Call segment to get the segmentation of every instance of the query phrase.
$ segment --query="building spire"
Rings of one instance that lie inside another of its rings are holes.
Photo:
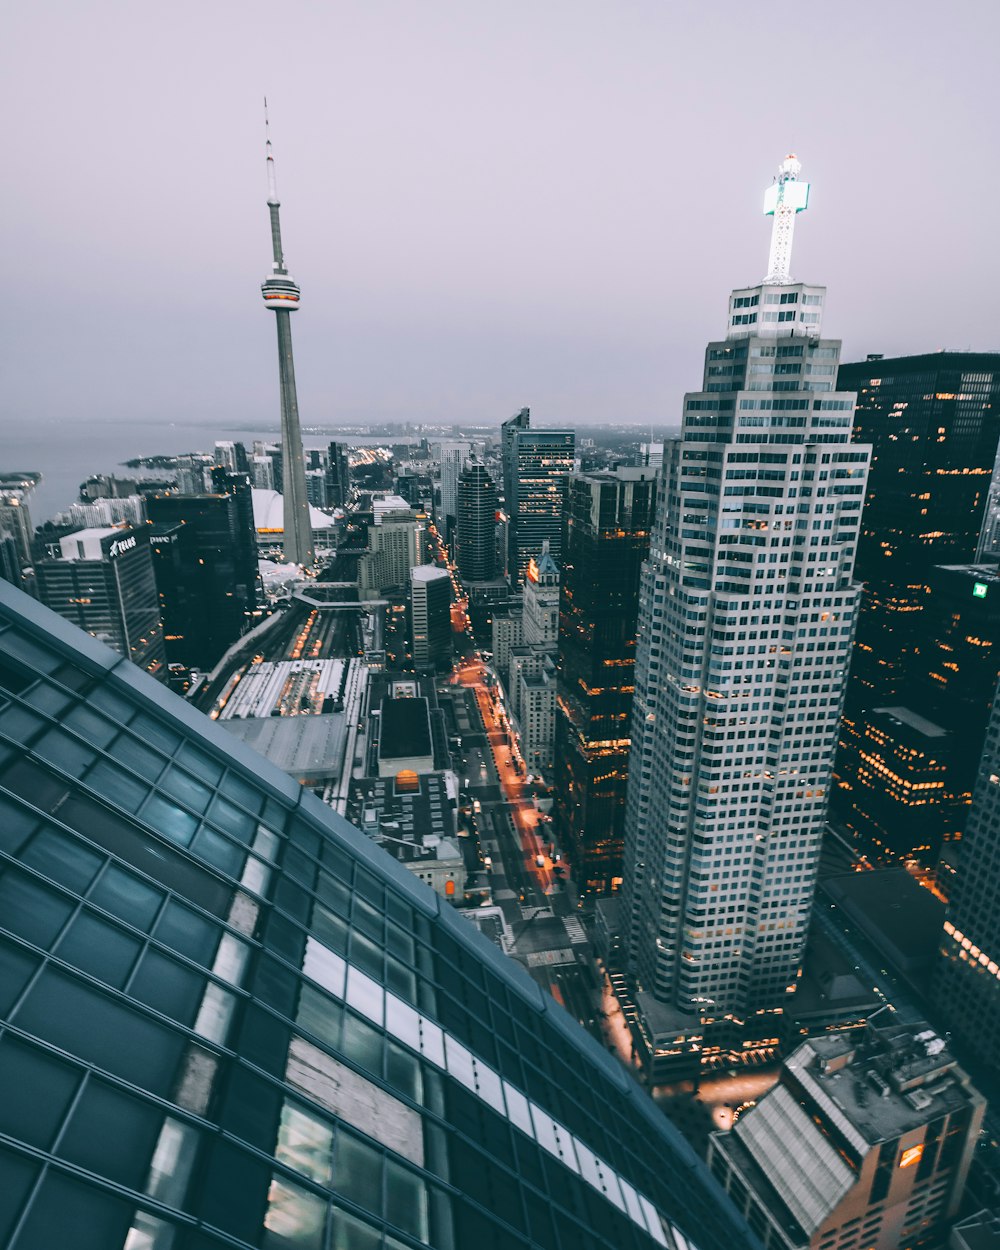
[[[269,122],[266,96],[264,102],[265,134],[266,163],[268,179],[268,204],[270,216],[273,254],[273,271],[278,274],[286,274],[282,249],[279,212],[280,204],[277,193],[276,184],[275,166],[269,132]]]
[[[768,271],[763,284],[781,285],[790,283],[790,264],[793,240],[795,216],[808,207],[810,183],[797,181],[802,166],[794,154],[789,154],[779,167],[776,179],[764,194],[764,213],[773,217]]]

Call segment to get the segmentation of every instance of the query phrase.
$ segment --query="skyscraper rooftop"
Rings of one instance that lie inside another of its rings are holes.
[[[753,1238],[689,1147],[616,1062],[471,925],[319,800],[123,659],[5,583],[0,584],[0,1111],[0,1242],[14,1250],[71,1245],[74,1250],[373,1247],[650,1247],[752,1250]]]

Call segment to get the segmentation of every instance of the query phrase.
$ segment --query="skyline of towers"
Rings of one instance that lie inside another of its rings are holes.
[[[787,281],[788,250],[782,277],[731,292],[727,337],[706,347],[703,390],[685,396],[681,437],[666,444],[650,549],[641,577],[631,760],[626,811],[622,938],[653,1070],[769,1053],[777,1042],[781,1015],[799,976],[824,828],[834,751],[860,589],[852,577],[870,449],[850,442],[854,396],[832,390],[841,343],[820,338],[824,287]]]
[[[305,567],[314,564],[315,554],[307,494],[302,440],[293,360],[290,313],[299,308],[300,290],[287,271],[282,247],[279,210],[274,163],[269,135],[265,101],[266,159],[268,178],[268,198],[273,256],[272,272],[261,286],[265,306],[275,313],[278,346],[280,390],[284,534],[283,549],[287,561]]]

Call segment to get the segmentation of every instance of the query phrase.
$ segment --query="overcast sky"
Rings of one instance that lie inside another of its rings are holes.
[[[256,424],[278,416],[275,331],[258,293],[270,261],[261,97],[269,96],[286,255],[304,296],[293,326],[303,423],[380,419],[494,422],[529,404],[538,424],[624,420],[678,422],[681,393],[698,387],[705,341],[723,334],[729,288],[762,278],[770,235],[760,198],[785,152],[796,151],[813,186],[811,208],[798,219],[792,276],[829,286],[824,333],[845,340],[845,358],[948,348],[998,348],[997,225],[1000,179],[996,75],[1000,4],[995,0],[845,0],[778,5],[732,0],[170,0],[169,4],[20,0],[8,7],[0,59],[4,100],[4,422],[118,420]]]

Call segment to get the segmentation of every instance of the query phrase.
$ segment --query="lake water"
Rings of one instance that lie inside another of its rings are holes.
[[[94,473],[129,475],[134,471],[123,468],[123,461],[141,456],[173,455],[212,450],[215,441],[242,441],[250,452],[254,439],[277,439],[279,430],[241,430],[177,423],[153,426],[132,425],[120,422],[91,421],[85,424],[73,422],[32,422],[4,432],[0,448],[0,470],[40,471],[44,478],[30,499],[31,520],[36,526],[77,500],[80,483]],[[341,439],[355,446],[386,444],[387,439],[356,435],[305,435],[303,441],[306,450],[324,448],[333,440]]]

